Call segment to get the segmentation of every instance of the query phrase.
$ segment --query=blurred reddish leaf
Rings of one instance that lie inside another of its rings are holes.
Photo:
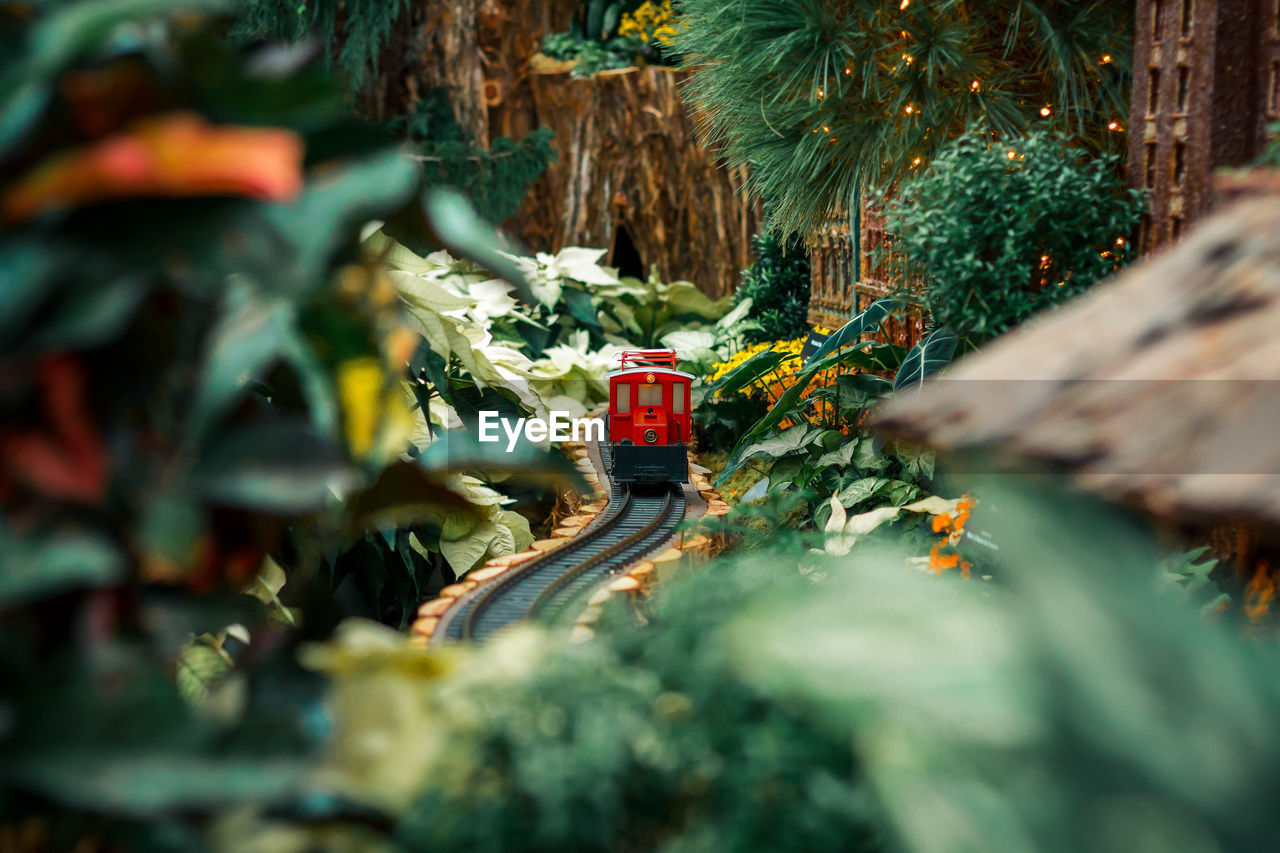
[[[49,210],[114,199],[154,196],[171,197],[218,195],[238,195],[271,200],[291,199],[301,188],[303,146],[297,135],[287,130],[211,125],[197,114],[176,113],[138,121],[130,130],[93,144],[56,155],[8,190],[0,203],[4,219],[11,224],[23,222]]]
[[[83,366],[76,358],[66,355],[48,357],[37,366],[36,383],[45,423],[41,429],[0,429],[0,479],[11,479],[45,496],[85,503],[97,503],[102,499],[107,483],[107,465],[101,439],[93,425],[84,402],[85,378]]]

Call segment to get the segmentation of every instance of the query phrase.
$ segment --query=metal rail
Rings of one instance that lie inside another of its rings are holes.
[[[685,501],[682,489],[672,484],[655,487],[614,487],[615,496],[608,509],[574,539],[559,548],[519,566],[472,591],[447,612],[435,636],[437,641],[453,641],[483,638],[524,617],[558,622],[575,612],[592,590],[619,570],[665,543],[684,516]]]

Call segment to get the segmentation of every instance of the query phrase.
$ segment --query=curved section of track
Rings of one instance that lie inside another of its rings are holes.
[[[685,499],[681,488],[672,485],[616,487],[609,508],[568,544],[517,567],[472,591],[446,614],[433,638],[437,641],[481,640],[512,623],[528,617],[555,623],[575,614],[591,591],[609,577],[668,542],[685,513]]]

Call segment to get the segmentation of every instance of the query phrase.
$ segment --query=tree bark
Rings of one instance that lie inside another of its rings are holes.
[[[366,115],[383,119],[412,113],[420,99],[435,87],[444,88],[455,118],[470,142],[480,148],[488,148],[490,139],[484,92],[484,76],[477,32],[478,0],[412,0],[390,34],[379,65],[378,85],[371,87],[373,94],[362,99],[361,108]]]
[[[677,91],[684,74],[669,68],[647,67],[604,72],[589,78],[572,78],[566,73],[531,75],[531,82],[538,121],[554,130],[558,160],[535,185],[509,229],[531,248],[556,250],[571,245],[608,247],[614,260],[620,228],[625,228],[646,267],[654,264],[663,280],[686,279],[716,298],[735,289],[739,271],[751,263],[751,240],[760,219],[759,207],[739,192],[746,176],[742,170],[722,170],[694,138],[692,118]]]

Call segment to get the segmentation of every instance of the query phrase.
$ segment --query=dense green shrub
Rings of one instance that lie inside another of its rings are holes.
[[[734,297],[735,305],[747,298],[752,298],[751,318],[760,324],[760,328],[746,332],[747,343],[790,339],[806,334],[808,330],[807,317],[810,283],[810,267],[807,250],[799,237],[784,238],[777,232],[767,231],[759,234],[752,240],[757,262],[744,271]]]
[[[1127,188],[1119,174],[1117,157],[1088,157],[1060,133],[1034,132],[1013,142],[994,144],[986,133],[972,131],[948,145],[928,169],[901,184],[897,196],[887,206],[887,229],[894,238],[902,275],[922,277],[934,323],[953,328],[972,345],[999,335],[1034,313],[1076,295],[1125,264],[1133,254],[1128,239],[1143,209],[1140,192]]]
[[[433,726],[446,733],[421,770],[425,785],[399,830],[410,850],[720,851],[725,850],[880,850],[873,795],[858,767],[849,735],[815,729],[803,714],[756,689],[741,677],[733,660],[735,651],[718,640],[747,594],[809,585],[795,570],[778,572],[780,553],[733,567],[712,567],[683,586],[681,596],[664,596],[646,628],[619,610],[600,642],[545,651],[527,676],[493,673],[493,657],[437,692]],[[509,641],[497,656],[511,662],[521,656],[521,643]],[[800,552],[781,556],[795,566]]]

